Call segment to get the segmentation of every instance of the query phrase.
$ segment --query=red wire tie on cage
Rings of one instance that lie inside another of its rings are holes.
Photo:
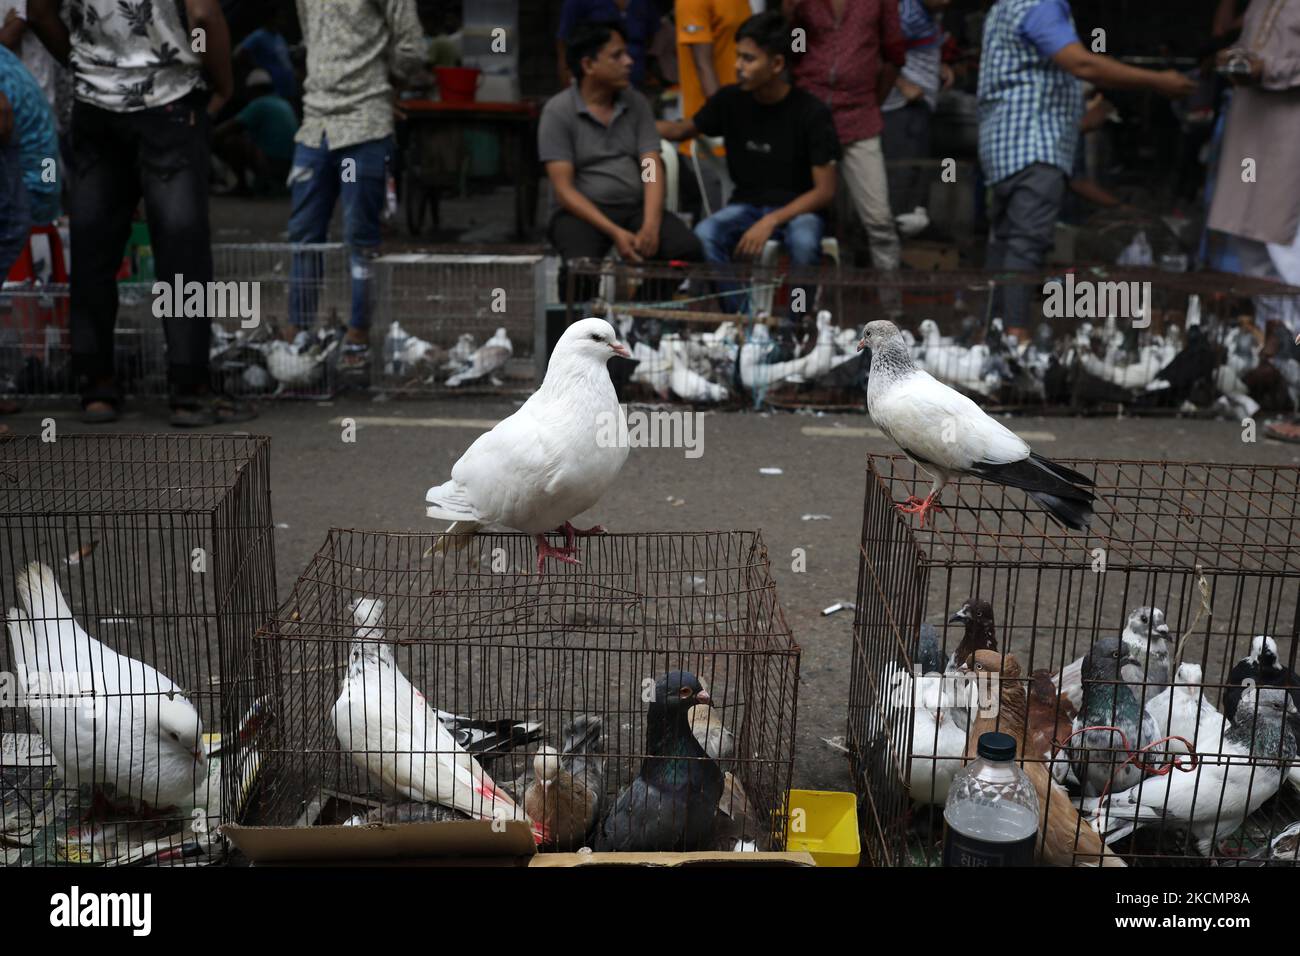
[[[1105,730],[1118,733],[1121,739],[1121,747],[1129,756],[1112,775],[1099,798],[1104,799],[1108,794],[1111,782],[1116,774],[1131,762],[1147,775],[1164,776],[1176,768],[1183,772],[1189,772],[1195,769],[1198,763],[1198,756],[1191,742],[1179,735],[1171,735],[1156,740],[1137,751],[1131,751],[1125,733],[1118,727],[1097,725],[1080,728],[1067,737],[1064,742],[1053,740],[1053,758],[1074,737],[1092,730]],[[1186,746],[1188,761],[1182,761],[1178,759],[1181,755],[1171,755],[1171,760],[1163,765],[1154,766],[1146,764],[1140,756],[1153,748],[1172,740],[1178,740]]]

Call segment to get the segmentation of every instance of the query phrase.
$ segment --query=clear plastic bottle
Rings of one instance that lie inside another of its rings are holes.
[[[957,867],[1033,866],[1038,835],[1039,806],[1036,791],[1028,776],[1015,762],[1016,748],[1014,738],[1004,733],[991,732],[982,734],[978,742],[978,758],[955,775],[945,805],[945,833],[943,865]]]

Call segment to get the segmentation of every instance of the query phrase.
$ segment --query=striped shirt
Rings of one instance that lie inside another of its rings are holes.
[[[899,0],[900,25],[906,46],[906,61],[900,72],[901,77],[919,86],[924,92],[924,100],[932,111],[936,106],[941,83],[941,58],[943,39],[943,30],[935,15],[919,0]],[[880,108],[885,112],[900,108],[908,102],[896,85]]]
[[[1061,8],[1072,33],[1074,28],[1066,5],[1059,0],[998,0],[985,21],[978,90],[980,160],[988,183],[996,183],[1038,162],[1060,167],[1068,175],[1072,169],[1080,119],[1085,111],[1081,82],[1054,64],[1048,51],[1023,29],[1025,20],[1043,3]]]

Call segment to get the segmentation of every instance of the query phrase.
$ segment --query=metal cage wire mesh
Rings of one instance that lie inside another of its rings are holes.
[[[955,480],[940,497],[944,510],[922,530],[894,504],[929,491],[930,479],[903,456],[873,456],[867,473],[848,720],[848,739],[867,855],[878,865],[937,863],[936,830],[942,828],[943,794],[937,780],[957,767],[933,731],[925,741],[912,733],[917,718],[894,717],[888,702],[899,669],[914,672],[917,634],[923,621],[938,628],[945,661],[962,640],[962,625],[943,623],[970,597],[992,604],[999,651],[1016,655],[1027,689],[1035,670],[1057,675],[1105,636],[1119,637],[1129,612],[1144,605],[1162,609],[1168,622],[1170,659],[1184,637],[1182,661],[1202,669],[1203,705],[1221,706],[1231,668],[1249,652],[1255,635],[1275,638],[1281,663],[1295,669],[1300,619],[1297,603],[1300,575],[1300,468],[1179,462],[1064,461],[1096,481],[1096,515],[1089,535],[1058,530],[1021,492],[972,479]],[[1287,783],[1238,830],[1226,810],[1215,836],[1242,851],[1260,848],[1300,815],[1300,801]],[[1112,847],[1134,863],[1206,862],[1172,821],[1165,827],[1148,827]],[[1219,739],[1193,742],[1202,760],[1212,762],[1227,753]],[[1143,708],[1166,686],[1147,677],[1139,691]],[[912,792],[909,781],[931,780],[929,792]],[[1053,701],[1047,711],[1060,719],[1066,705]],[[1144,786],[1163,786],[1165,778],[1147,777]],[[1209,807],[1219,796],[1208,794],[1197,807]],[[1025,761],[1046,762],[1045,757],[1022,755]]]
[[[603,726],[604,782],[600,814],[638,770],[645,755],[647,685],[671,669],[692,670],[713,695],[713,712],[733,735],[734,751],[718,758],[719,767],[734,778],[719,819],[719,838],[751,840],[776,850],[784,844],[784,802],[792,771],[799,654],[778,603],[764,545],[756,533],[605,535],[580,539],[581,566],[551,567],[541,579],[530,573],[532,540],[524,535],[481,535],[445,560],[427,555],[437,536],[334,529],[257,645],[262,693],[273,699],[277,718],[273,742],[263,750],[268,775],[249,822],[281,826],[341,823],[357,815],[402,812],[364,773],[365,744],[341,742],[331,716],[359,633],[349,607],[359,597],[382,599],[384,638],[395,643],[397,665],[433,708],[479,721],[540,722],[540,728],[500,753],[475,753],[484,771],[522,805],[536,745],[558,746],[566,727],[579,715],[597,715]],[[395,710],[423,704],[397,699]]]
[[[275,561],[269,489],[269,441],[260,437],[124,435],[107,436],[7,437],[0,441],[0,575],[7,608],[30,609],[34,639],[22,654],[30,682],[38,670],[51,676],[32,699],[19,687],[16,704],[0,711],[5,754],[0,761],[0,850],[7,865],[213,862],[224,855],[215,831],[245,801],[257,765],[248,717],[256,712],[249,672],[252,636],[270,617],[275,605]],[[109,726],[138,719],[157,725],[161,683],[140,666],[147,665],[171,680],[201,719],[206,767],[194,770],[193,798],[158,806],[162,776],[149,761],[161,762],[162,734],[101,734],[87,723],[53,723],[47,707],[29,707],[36,699],[67,707],[70,702],[41,696],[63,674],[77,674],[71,694],[88,691]],[[32,608],[24,608],[16,579],[32,561],[48,566],[77,626],[90,636],[65,644],[56,631],[71,624],[42,583]],[[13,675],[20,660],[12,625],[0,652],[0,670]],[[61,775],[70,758],[81,767],[79,788],[70,787]],[[116,666],[115,652],[139,663]]]
[[[424,252],[388,254],[375,260],[377,298],[380,305],[372,340],[375,347],[384,339],[382,365],[377,353],[373,382],[388,391],[413,394],[481,394],[529,384],[535,372],[534,354],[546,351],[536,343],[545,323],[545,261],[541,255],[519,255]],[[500,328],[504,328],[512,346],[512,358],[494,375],[451,387],[445,384],[452,370],[441,367],[461,335],[469,335],[479,347]],[[411,352],[400,349],[405,339],[392,340],[400,333],[432,344],[440,362],[424,357],[411,361]]]

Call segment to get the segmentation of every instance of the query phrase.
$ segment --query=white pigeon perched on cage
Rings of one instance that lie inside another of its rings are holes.
[[[171,679],[148,664],[116,652],[84,631],[76,622],[51,568],[35,561],[18,574],[15,584],[22,611],[11,608],[7,614],[7,626],[24,705],[55,760],[60,779],[67,788],[112,786],[115,802],[130,801],[160,809],[192,805],[197,788],[207,780],[207,759],[203,744],[203,726],[200,714]]]
[[[1292,722],[1297,710],[1284,689],[1250,687],[1245,690],[1217,756],[1202,762],[1192,772],[1174,772],[1104,798],[1084,799],[1082,809],[1092,815],[1090,822],[1109,844],[1140,828],[1154,824],[1187,830],[1202,857],[1212,855],[1217,842],[1230,837],[1256,809],[1276,794],[1291,763],[1297,758],[1297,742]]]
[[[521,820],[529,824],[540,843],[545,834],[483,770],[478,761],[455,741],[426,699],[401,672],[382,624],[386,605],[382,599],[360,597],[349,607],[356,628],[346,677],[331,716],[341,749],[389,798],[397,797],[451,807],[477,819]]]
[[[507,528],[532,535],[537,546],[537,573],[541,575],[544,561],[548,557],[567,563],[580,564],[573,550],[576,535],[603,531],[599,526],[582,532],[571,525],[570,520],[595,505],[616,478],[628,455],[627,420],[605,365],[612,355],[631,357],[606,320],[588,317],[569,326],[555,346],[542,384],[516,412],[479,437],[453,466],[450,480],[427,490],[427,516],[453,522],[434,547],[437,552],[463,547],[481,529]],[[546,542],[545,533],[564,529],[566,545],[559,549]]]
[[[467,366],[448,378],[445,384],[454,388],[464,384],[490,378],[495,382],[495,374],[506,366],[513,353],[513,346],[504,327],[499,327],[491,337],[471,355]]]
[[[909,459],[933,478],[932,490],[925,499],[914,497],[897,506],[900,511],[918,515],[923,527],[927,516],[935,507],[940,491],[954,476],[967,475],[1022,490],[1061,525],[1076,530],[1087,530],[1095,496],[1084,487],[1094,484],[1086,476],[1034,453],[1026,441],[986,414],[975,402],[940,382],[915,365],[896,325],[884,319],[867,323],[859,348],[870,347],[872,355],[868,392],[868,410],[876,425],[900,446]]]

